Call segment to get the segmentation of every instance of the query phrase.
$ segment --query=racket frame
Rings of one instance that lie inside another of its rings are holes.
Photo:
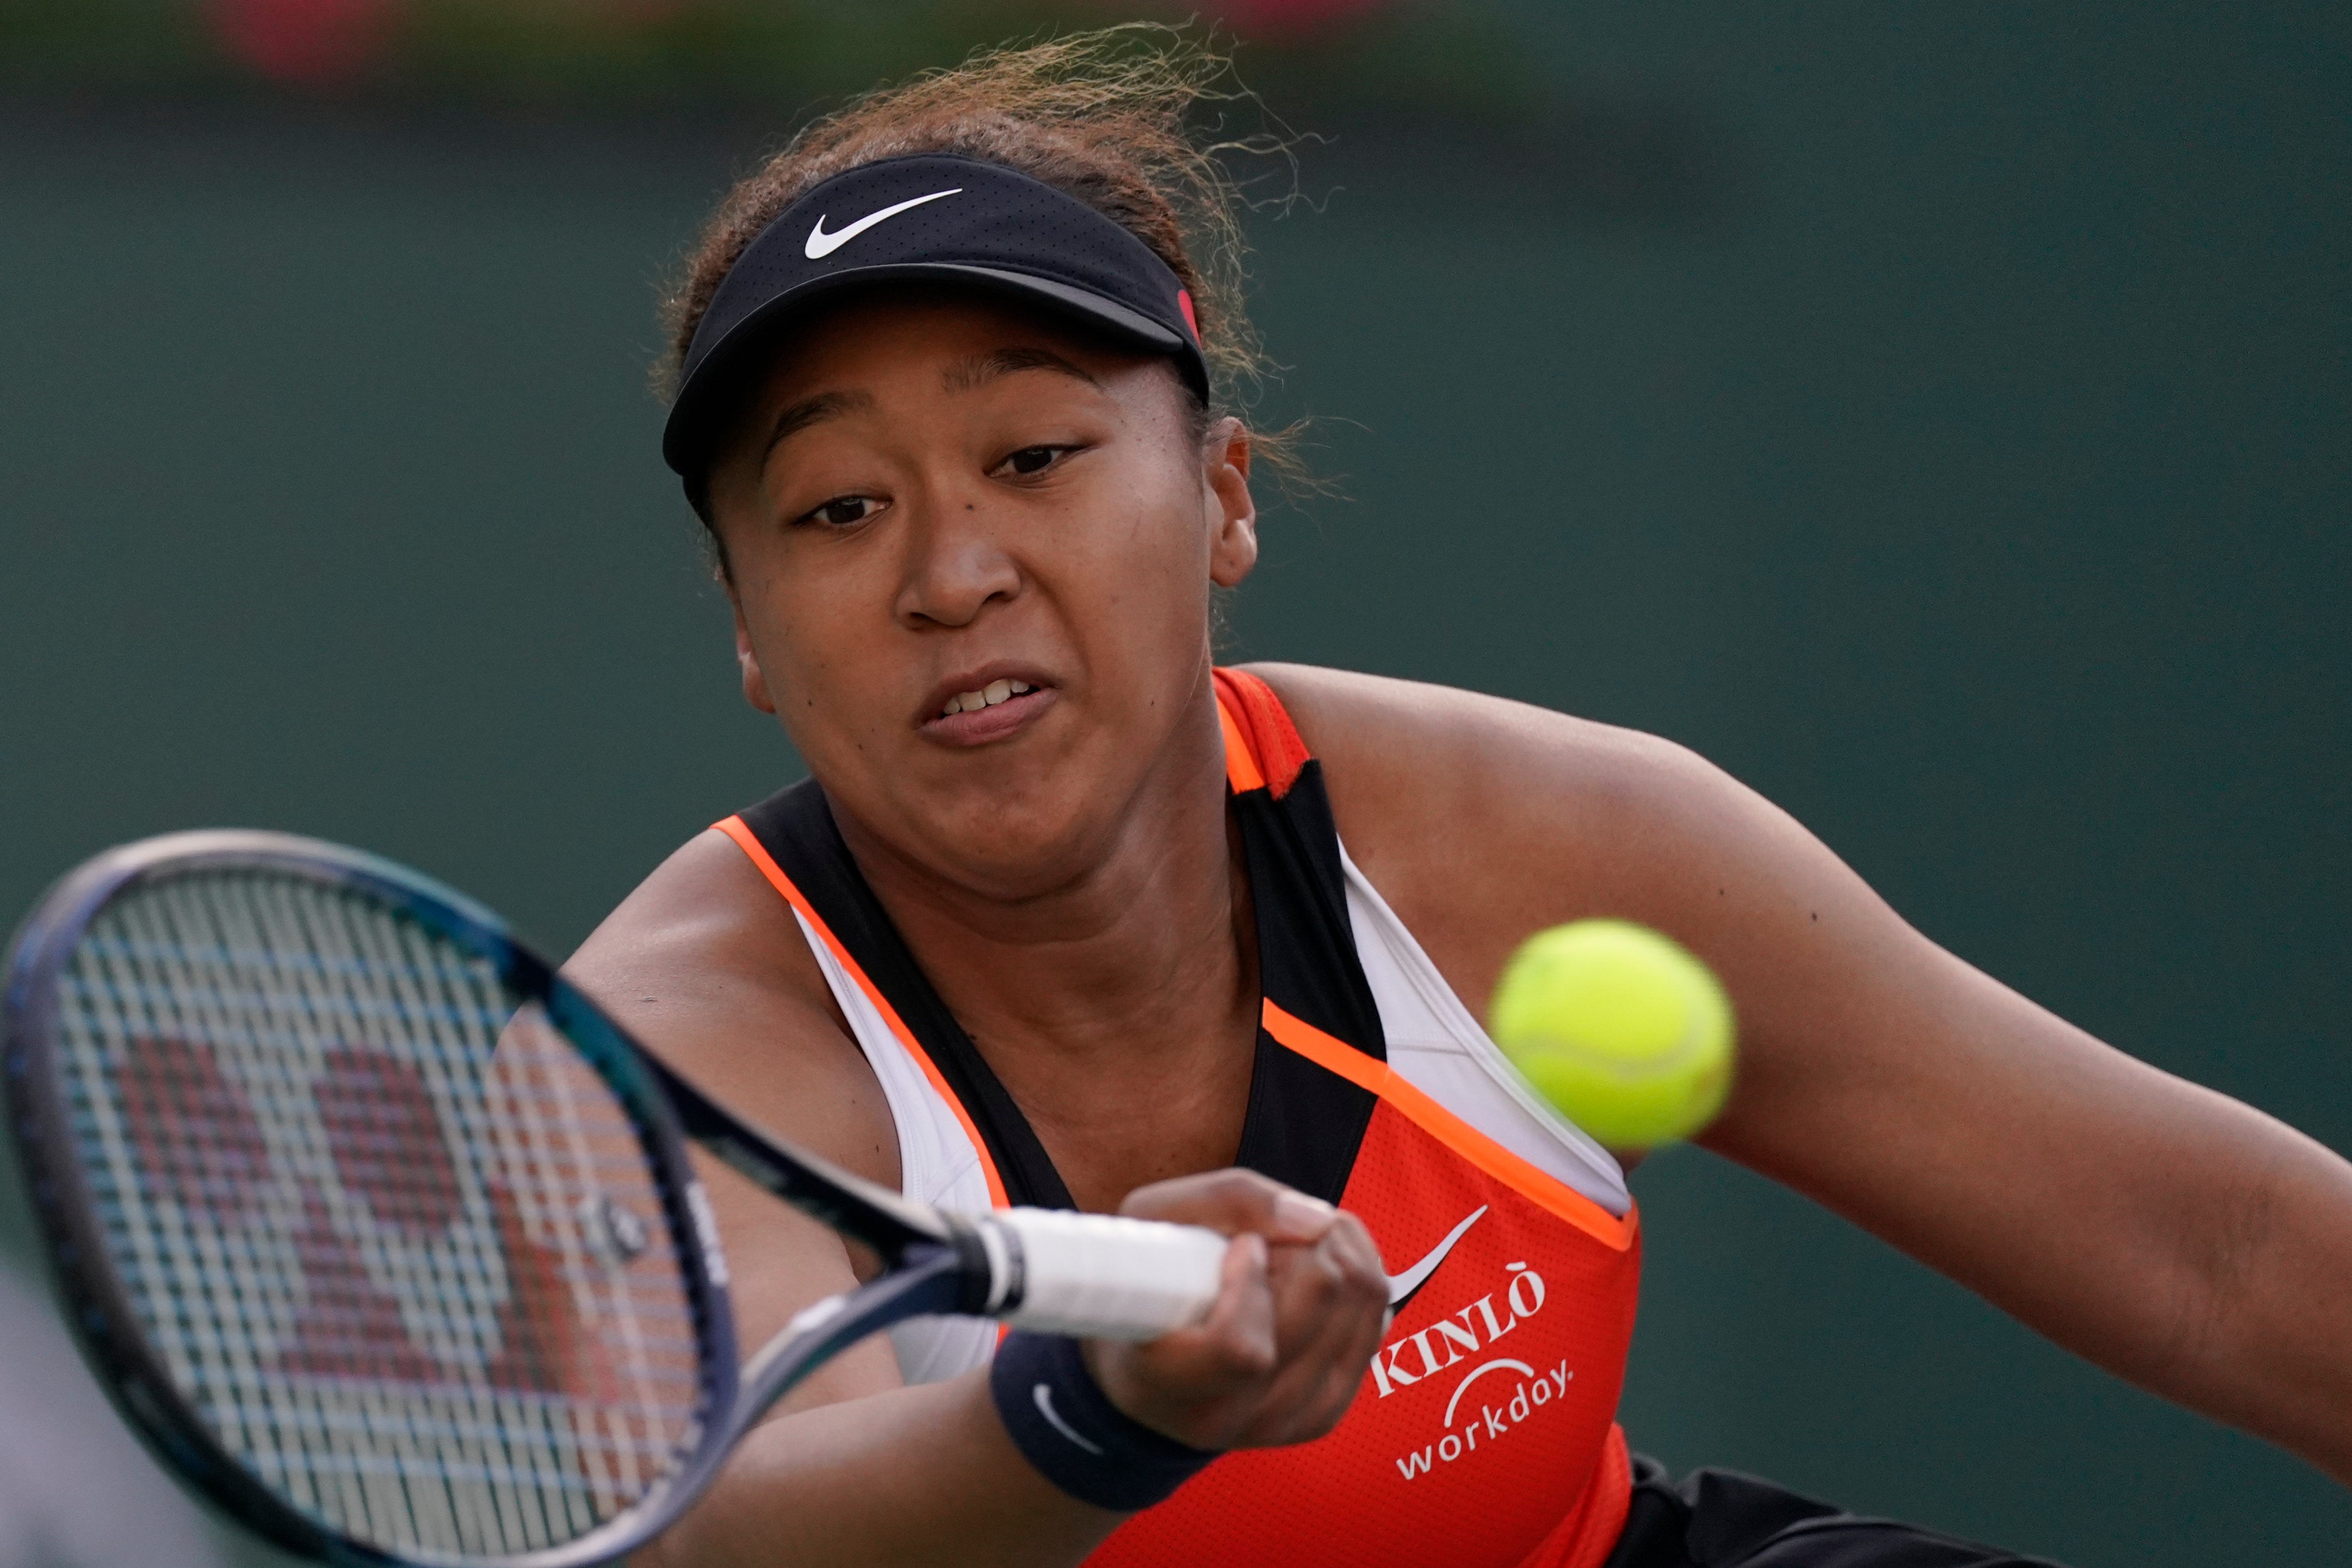
[[[981,1311],[989,1290],[989,1260],[971,1228],[753,1130],[637,1045],[591,1000],[514,937],[498,915],[463,894],[386,860],[333,843],[270,831],[218,830],[170,834],[115,848],[82,864],[55,885],[21,924],[8,952],[0,1010],[0,1060],[14,1143],[68,1323],[119,1412],[158,1457],[244,1529],[283,1549],[320,1562],[438,1568],[574,1568],[623,1556],[664,1529],[705,1488],[746,1426],[779,1391],[847,1342],[916,1312]],[[689,1459],[626,1510],[561,1546],[500,1556],[392,1551],[345,1535],[293,1506],[230,1454],[181,1393],[147,1336],[111,1259],[69,1124],[58,1056],[58,978],[93,921],[111,901],[139,887],[194,872],[242,872],[287,875],[373,898],[490,967],[513,996],[538,1003],[617,1098],[651,1160],[700,1346],[701,1442]],[[685,1154],[687,1135],[776,1197],[876,1249],[891,1273],[840,1298],[825,1333],[782,1336],[742,1378],[722,1252],[709,1200]]]

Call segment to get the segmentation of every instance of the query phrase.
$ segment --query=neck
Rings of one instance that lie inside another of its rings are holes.
[[[836,813],[840,829],[861,870],[924,970],[969,1032],[1020,1036],[1064,1055],[1087,1055],[1100,1042],[1130,1036],[1178,999],[1210,992],[1225,1007],[1245,978],[1255,1004],[1255,944],[1240,940],[1248,926],[1246,881],[1224,807],[1223,744],[1213,699],[1204,691],[1192,720],[1175,727],[1103,850],[1060,885],[1016,898],[996,897],[946,880],[871,835],[847,813]]]
[[[1245,1101],[1258,1005],[1255,940],[1238,835],[1227,821],[1222,733],[1204,675],[1203,688],[1122,811],[1113,839],[1081,871],[1051,890],[1008,900],[945,881],[875,838],[845,814],[837,819],[845,841],[926,975],[1053,1152],[1082,1205],[1088,1201],[1064,1150],[1120,1131],[1105,1120],[1124,1113],[1122,1097],[1191,1102],[1206,1093]],[[1209,1142],[1238,1136],[1238,1102],[1228,1129],[1202,1133]]]

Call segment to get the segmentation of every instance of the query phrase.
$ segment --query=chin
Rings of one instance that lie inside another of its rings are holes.
[[[1105,791],[1078,796],[1031,789],[1000,800],[965,800],[926,825],[930,859],[963,884],[993,896],[1013,899],[1040,895],[1067,886],[1102,861],[1121,823]]]

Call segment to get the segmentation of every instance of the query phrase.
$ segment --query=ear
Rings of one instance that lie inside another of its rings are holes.
[[[1210,577],[1217,586],[1229,589],[1237,586],[1255,566],[1258,554],[1255,506],[1249,488],[1250,443],[1247,430],[1238,419],[1226,416],[1213,426],[1203,444],[1204,517],[1210,530]]]
[[[730,590],[729,596],[731,608],[737,656],[742,693],[747,703],[758,711],[772,716],[776,713],[776,706],[768,689],[748,632],[740,600]]]

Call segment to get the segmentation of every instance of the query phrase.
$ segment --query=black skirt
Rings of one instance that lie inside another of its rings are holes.
[[[1702,1468],[1675,1484],[1658,1461],[1638,1455],[1633,1458],[1633,1488],[1627,1524],[1603,1568],[2058,1568],[2048,1561],[1976,1544],[1895,1521],[1855,1515],[1737,1471]]]

